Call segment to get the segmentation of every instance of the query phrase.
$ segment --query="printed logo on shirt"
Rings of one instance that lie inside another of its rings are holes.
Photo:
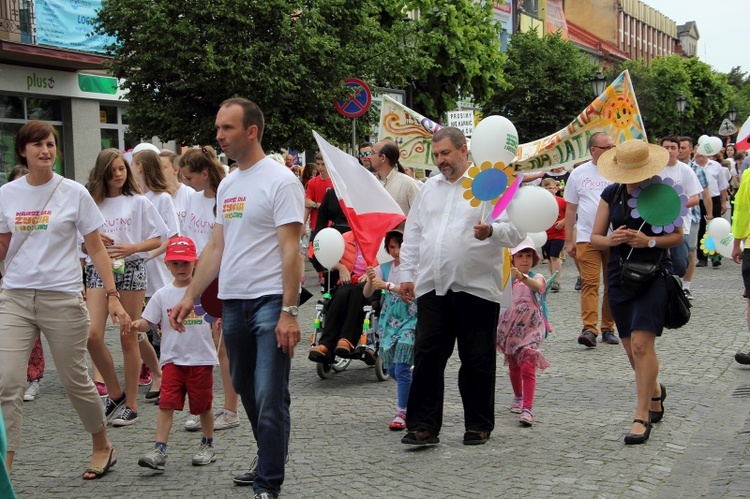
[[[599,190],[604,190],[611,182],[606,180],[596,181],[588,177],[587,177],[582,180],[581,184],[582,188],[586,189]]]
[[[191,313],[183,319],[182,324],[184,326],[192,326],[205,324],[204,323],[203,315],[196,315],[196,311],[191,311]],[[171,308],[167,308],[167,314],[171,314]]]
[[[222,214],[224,219],[242,218],[244,211],[246,199],[246,196],[238,196],[236,197],[228,198],[224,200],[222,208]]]
[[[115,218],[105,218],[105,222],[102,228],[102,232],[109,234],[113,233],[122,232],[127,232],[131,229],[133,222],[133,218],[127,218],[117,217]]]
[[[14,231],[24,231],[47,230],[52,211],[46,210],[41,212],[37,211],[21,211],[16,213],[14,227]]]
[[[196,218],[195,214],[191,214],[190,219],[188,222],[188,227],[192,228],[197,233],[211,233],[213,229],[214,225],[214,220],[203,220]],[[242,215],[240,212],[240,219]],[[229,218],[235,218],[234,216]]]

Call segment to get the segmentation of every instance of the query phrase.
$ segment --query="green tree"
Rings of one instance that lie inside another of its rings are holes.
[[[213,122],[217,108],[224,99],[240,95],[256,101],[265,112],[267,124],[263,145],[268,151],[290,146],[300,149],[315,149],[311,130],[316,130],[333,142],[347,143],[351,135],[351,120],[338,115],[332,103],[349,97],[342,82],[348,77],[359,77],[372,86],[402,87],[429,77],[441,82],[453,77],[457,86],[447,85],[433,94],[419,92],[418,101],[425,111],[451,108],[458,94],[457,87],[481,97],[489,94],[498,78],[483,73],[499,74],[499,65],[487,66],[502,59],[492,59],[476,45],[486,43],[490,28],[461,28],[470,32],[477,31],[485,36],[447,36],[454,27],[477,22],[486,10],[469,0],[460,0],[475,7],[462,6],[450,19],[451,25],[433,29],[437,13],[425,13],[418,21],[405,22],[406,0],[265,0],[261,3],[232,0],[165,2],[149,2],[147,15],[141,0],[107,0],[95,21],[97,31],[118,37],[118,43],[111,47],[113,75],[121,78],[128,93],[130,127],[137,135],[174,139],[182,143],[211,143],[214,137]],[[447,49],[459,62],[435,62],[432,47],[437,41],[447,43]],[[357,121],[361,131],[379,117],[370,112]],[[451,3],[446,0],[419,1],[418,6]],[[465,69],[459,78],[454,75],[460,66]]]
[[[536,30],[518,33],[511,36],[506,63],[503,70],[510,87],[498,90],[483,109],[485,115],[500,114],[512,121],[518,132],[521,143],[544,137],[565,127],[594,100],[591,89],[590,79],[597,69],[580,50],[566,41],[558,34],[539,37]]]

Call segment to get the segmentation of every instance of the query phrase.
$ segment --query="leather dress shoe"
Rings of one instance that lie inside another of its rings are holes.
[[[735,355],[735,359],[737,363],[745,365],[750,365],[750,351],[749,353],[745,353],[741,352],[738,351]]]
[[[660,382],[661,395],[658,397],[654,397],[650,399],[653,401],[659,401],[661,406],[661,411],[649,411],[649,419],[651,424],[659,423],[662,419],[664,415],[664,405],[663,403],[667,396],[667,392],[664,386]]]
[[[401,439],[401,443],[409,445],[417,445],[421,446],[428,445],[434,445],[439,443],[440,441],[437,435],[434,435],[430,432],[426,430],[418,430],[416,431],[410,431]]]
[[[338,341],[334,351],[335,354],[341,356],[347,356],[352,354],[354,349],[354,345],[348,340],[343,338]]]
[[[328,348],[324,345],[318,345],[311,348],[308,355],[308,359],[315,362],[326,363],[332,362],[329,353]]]
[[[612,345],[616,345],[620,343],[620,342],[618,338],[612,330],[603,330],[602,333],[602,341],[605,343]]]
[[[593,332],[589,331],[584,331],[578,338],[578,343],[587,347],[591,348],[596,346],[596,336]]]

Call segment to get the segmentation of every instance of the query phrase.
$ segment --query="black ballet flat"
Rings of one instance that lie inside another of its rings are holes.
[[[667,394],[665,387],[660,383],[659,383],[661,390],[661,397],[654,397],[650,400],[655,401],[660,401],[661,411],[649,411],[649,420],[651,424],[655,424],[661,422],[664,415],[664,405],[663,403],[666,398]]]
[[[651,423],[640,419],[634,419],[633,422],[641,424],[647,429],[643,433],[639,434],[631,433],[626,434],[624,438],[624,443],[627,445],[636,445],[645,443],[649,439],[650,433],[652,427]]]

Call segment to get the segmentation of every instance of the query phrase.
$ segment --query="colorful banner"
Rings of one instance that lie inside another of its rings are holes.
[[[91,22],[102,7],[102,0],[36,0],[35,4],[37,44],[42,45],[49,45],[69,49],[93,52],[105,53],[105,46],[116,42],[116,38],[94,34]]]
[[[629,74],[626,69],[605,90],[601,95],[597,98],[565,128],[544,138],[519,146],[513,164],[515,171],[533,170],[538,171],[561,167],[571,167],[575,164],[591,159],[588,147],[588,139],[594,132],[604,132],[612,138],[615,144],[631,139],[647,139],[646,134]]]
[[[400,103],[384,93],[382,101],[378,140],[391,140],[398,144],[400,152],[400,164],[414,168],[419,176],[424,176],[424,169],[435,169],[436,167],[431,151],[431,136],[442,126],[425,117]]]
[[[646,134],[628,70],[622,73],[580,114],[565,128],[542,139],[519,145],[512,164],[516,172],[530,170],[541,171],[559,167],[571,168],[575,164],[589,160],[591,156],[588,147],[588,138],[596,132],[604,132],[612,138],[615,144],[631,139],[647,140]],[[431,153],[431,136],[442,126],[384,95],[381,111],[379,140],[393,140],[399,144],[402,165],[422,169],[436,169]]]
[[[560,30],[563,39],[568,40],[568,30],[563,8],[563,0],[546,0],[546,17],[547,33],[554,34]]]

